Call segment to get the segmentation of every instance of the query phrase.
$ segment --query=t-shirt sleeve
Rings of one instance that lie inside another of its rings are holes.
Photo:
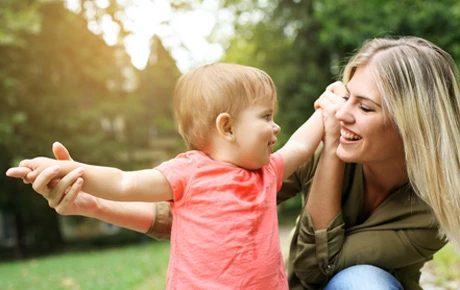
[[[196,167],[196,163],[190,155],[184,153],[179,155],[175,158],[162,163],[155,168],[158,170],[164,175],[170,184],[173,191],[173,201],[176,202],[183,198],[186,194],[188,189],[188,185],[193,177],[193,173]]]

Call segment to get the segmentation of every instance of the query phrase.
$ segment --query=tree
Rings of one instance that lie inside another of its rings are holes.
[[[1,168],[5,170],[24,157],[40,155],[50,155],[51,140],[60,140],[69,146],[76,156],[84,156],[88,160],[103,162],[99,154],[103,149],[99,144],[104,144],[115,150],[117,144],[114,139],[100,129],[100,115],[109,115],[117,103],[120,109],[124,104],[114,101],[120,95],[108,88],[107,84],[108,80],[121,80],[119,63],[112,61],[121,57],[125,66],[130,58],[121,56],[118,47],[110,47],[99,37],[88,31],[86,20],[66,10],[60,2],[50,2],[44,3],[37,1],[34,12],[40,29],[35,31],[19,30],[11,35],[15,41],[4,43],[0,48],[2,55],[0,73],[5,77],[0,80],[0,102],[2,121],[0,144],[2,151]],[[62,242],[55,213],[48,206],[44,200],[31,192],[30,186],[24,187],[19,186],[18,181],[7,179],[3,174],[1,209],[12,214],[16,219],[17,252],[25,256],[25,240],[34,238],[36,247],[47,250]],[[115,160],[105,151],[106,160]]]
[[[140,138],[141,146],[147,146],[149,139],[154,138],[162,134],[167,134],[178,131],[176,129],[172,105],[174,87],[177,80],[181,74],[169,52],[164,47],[161,40],[158,36],[153,36],[151,43],[151,53],[145,69],[139,72],[139,82],[136,92],[139,96],[137,102],[141,105],[141,109],[136,116],[128,122],[131,129],[136,130],[137,124],[142,123],[147,124],[149,129],[145,138]]]

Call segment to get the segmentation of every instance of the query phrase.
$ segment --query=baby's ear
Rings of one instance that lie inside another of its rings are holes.
[[[232,142],[236,139],[235,138],[233,134],[232,127],[233,119],[230,114],[226,113],[222,113],[218,115],[218,116],[215,123],[217,132],[218,132],[219,136],[231,142]]]

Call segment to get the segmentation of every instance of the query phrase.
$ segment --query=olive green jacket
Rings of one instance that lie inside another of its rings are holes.
[[[398,279],[406,290],[417,289],[423,289],[419,286],[420,270],[424,263],[432,259],[432,255],[444,246],[446,241],[438,237],[438,232],[434,218],[428,206],[416,197],[411,187],[407,185],[391,194],[371,216],[366,221],[359,221],[360,212],[363,208],[364,194],[362,165],[357,164],[347,164],[342,195],[342,210],[336,218],[332,221],[327,230],[321,230],[315,231],[310,215],[306,210],[302,210],[294,232],[287,263],[288,276],[290,289],[322,289],[331,277],[342,269],[359,264],[367,264],[374,265],[388,271]],[[317,154],[312,160],[301,167],[289,179],[284,182],[281,190],[278,194],[278,202],[285,200],[299,192],[303,193],[304,201],[308,199],[308,194],[319,157]]]

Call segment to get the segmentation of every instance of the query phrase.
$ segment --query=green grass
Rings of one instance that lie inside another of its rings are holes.
[[[150,242],[143,245],[127,246],[105,250],[89,251],[56,255],[23,261],[0,263],[0,288],[6,290],[42,290],[46,289],[81,290],[100,290],[107,289],[114,290],[118,289],[127,290],[156,290],[165,289],[166,274],[169,257],[169,242]],[[442,287],[447,281],[460,281],[460,256],[454,252],[453,247],[449,244],[434,256],[434,260],[430,264],[430,270],[436,278],[435,284]]]
[[[58,255],[25,261],[0,263],[0,273],[1,289],[10,290],[21,290],[62,289],[83,290],[92,289],[96,290],[109,289],[133,289],[137,290],[150,289],[156,290],[165,289],[166,274],[169,257],[169,242],[152,242],[141,246],[128,246],[90,252],[73,253]]]

